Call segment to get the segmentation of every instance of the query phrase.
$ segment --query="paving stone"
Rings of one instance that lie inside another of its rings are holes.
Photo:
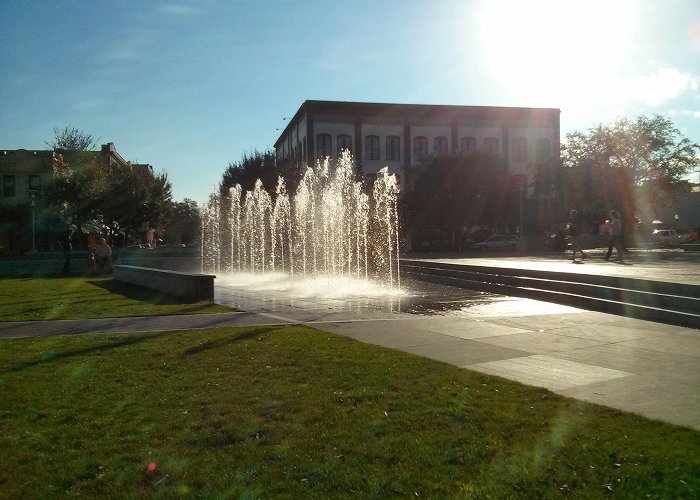
[[[555,352],[588,347],[602,344],[593,340],[550,334],[542,332],[526,332],[497,336],[479,338],[477,341],[523,351],[535,354]]]
[[[454,341],[420,345],[405,347],[400,350],[425,357],[459,366],[467,366],[480,361],[499,360],[522,357],[529,353],[523,351],[492,345],[485,344],[471,340],[454,339]]]
[[[471,364],[469,368],[485,373],[499,376],[531,385],[547,388],[553,390],[559,390],[628,376],[632,374],[622,371],[609,369],[593,365],[564,360],[544,355],[529,356],[483,363]]]
[[[700,372],[700,363],[696,357],[672,353],[665,353],[641,348],[625,342],[611,343],[558,352],[549,354],[554,357],[584,363],[591,364],[632,373],[641,374],[654,370],[681,365],[694,364]]]
[[[442,334],[465,339],[474,339],[495,336],[499,336],[518,333],[524,333],[529,330],[508,326],[498,325],[491,323],[482,321],[463,319],[455,320],[451,319],[446,321],[432,321],[428,323],[427,330]]]
[[[649,418],[662,420],[680,425],[689,426],[700,430],[700,391],[695,387],[682,384],[673,384],[650,375],[637,375],[556,391],[560,394],[639,414]]]

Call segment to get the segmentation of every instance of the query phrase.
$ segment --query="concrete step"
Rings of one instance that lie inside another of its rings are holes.
[[[555,272],[527,269],[505,268],[490,266],[442,263],[416,260],[401,260],[401,272],[405,277],[457,287],[546,301],[664,323],[700,328],[700,286],[644,279],[590,274]]]

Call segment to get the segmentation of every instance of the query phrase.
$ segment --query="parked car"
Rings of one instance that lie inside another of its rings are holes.
[[[517,245],[518,237],[515,235],[505,235],[497,234],[491,236],[485,240],[477,243],[472,244],[471,248],[475,250],[480,250],[484,252],[488,250],[515,250]]]
[[[662,247],[674,247],[678,245],[678,236],[675,230],[671,229],[658,229],[653,231],[652,236],[652,240],[658,245]]]

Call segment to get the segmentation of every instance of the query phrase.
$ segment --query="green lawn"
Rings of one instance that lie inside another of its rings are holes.
[[[93,318],[228,312],[231,308],[207,302],[186,303],[173,296],[118,282],[108,277],[47,277],[45,278],[8,278],[0,279],[0,321],[14,321]]]
[[[550,392],[303,327],[230,328],[153,334],[80,336],[0,340],[0,498],[148,497],[425,498],[604,498],[697,498],[700,493],[700,433],[554,395]]]

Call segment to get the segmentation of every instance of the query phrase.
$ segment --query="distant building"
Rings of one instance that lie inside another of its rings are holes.
[[[530,185],[534,172],[529,171],[528,165],[559,155],[560,133],[560,109],[536,108],[395,104],[306,100],[299,108],[275,143],[277,159],[290,159],[301,164],[313,165],[315,161],[326,157],[337,158],[341,149],[349,149],[366,177],[372,178],[382,168],[386,166],[401,179],[408,170],[427,156],[473,150],[488,151],[500,155],[506,160],[512,175],[519,177],[518,183]]]
[[[110,170],[124,168],[136,168],[153,176],[153,166],[144,164],[132,164],[123,159],[112,143],[102,145],[100,150],[80,152],[57,150],[0,150],[0,213],[0,241],[0,254],[7,253],[16,254],[26,252],[32,248],[30,221],[30,209],[33,201],[37,207],[43,202],[43,193],[53,177],[55,167],[61,159],[69,163],[75,155],[81,155],[81,160],[88,158],[97,162],[105,168],[105,176]],[[38,233],[36,246],[40,250],[52,250],[55,238],[50,234],[54,228],[50,227],[47,221],[37,221],[36,232]]]
[[[41,194],[42,186],[46,186],[53,176],[54,168],[60,154],[69,164],[71,156],[77,154],[85,154],[90,155],[104,166],[106,171],[111,168],[131,168],[131,164],[123,159],[112,142],[101,146],[101,151],[78,152],[57,150],[0,150],[0,174],[2,178],[2,189],[0,193],[0,203],[7,206],[26,205],[30,199],[30,193],[34,190],[36,197]]]

